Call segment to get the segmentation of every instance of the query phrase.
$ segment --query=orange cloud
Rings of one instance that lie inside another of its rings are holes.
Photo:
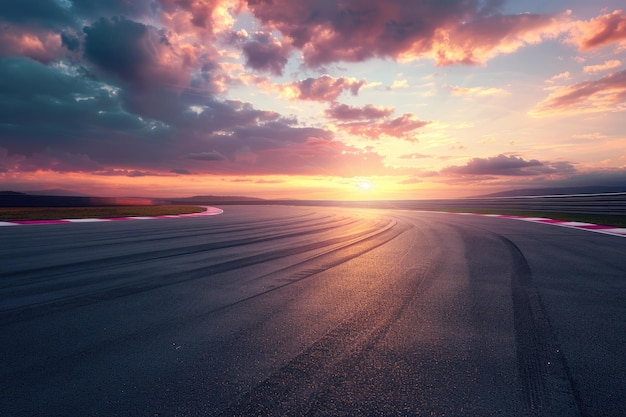
[[[589,50],[615,43],[622,47],[626,46],[626,14],[621,10],[616,10],[609,14],[603,15],[587,21],[577,21],[572,29],[570,41],[578,45],[579,49],[583,51]]]
[[[489,60],[499,55],[512,53],[524,46],[539,43],[546,39],[555,38],[566,31],[569,12],[555,16],[533,14],[507,15],[495,15],[450,27],[441,27],[436,31],[431,50],[425,54],[430,55],[438,65],[443,66],[459,64],[474,65],[482,65]],[[412,50],[402,54],[401,58],[418,58]]]
[[[337,127],[353,135],[359,136],[375,140],[380,139],[385,136],[400,138],[411,141],[417,140],[413,133],[416,130],[428,125],[431,122],[419,120],[414,114],[406,113],[399,117],[381,122],[373,122],[370,120],[362,120],[351,122],[338,124]]]
[[[467,88],[456,86],[451,86],[451,91],[452,95],[457,96],[476,96],[480,97],[505,95],[509,94],[506,90],[498,88],[478,87]]]
[[[360,80],[344,77],[336,78],[329,75],[322,75],[321,77],[315,78],[309,78],[299,81],[279,85],[269,84],[266,80],[262,83],[266,89],[272,90],[278,92],[281,97],[292,100],[326,101],[331,102],[335,101],[344,91],[348,91],[353,95],[358,95],[359,89],[366,84],[366,80]]]
[[[604,64],[585,66],[583,67],[583,71],[586,73],[593,73],[600,72],[613,69],[618,68],[622,65],[621,61],[617,60],[607,60]]]
[[[34,31],[0,22],[0,55],[11,56],[25,56],[44,63],[48,63],[55,60],[64,52],[62,47],[61,34],[50,32],[43,30]]]
[[[585,113],[610,112],[621,111],[626,110],[626,71],[619,72],[610,74],[598,80],[592,81],[587,81],[556,89],[544,100],[536,105],[528,114],[534,117],[543,117],[557,115],[567,115]]]
[[[311,67],[319,67],[332,62],[362,62],[374,57],[388,57],[401,60],[414,60],[426,57],[434,59],[441,66],[458,64],[481,65],[497,55],[511,53],[525,45],[538,43],[547,38],[553,38],[567,30],[569,12],[556,16],[535,14],[504,15],[499,11],[500,2],[470,2],[464,1],[436,2],[411,2],[399,0],[378,1],[372,0],[348,0],[340,2],[326,2],[323,7],[316,0],[273,0],[272,2],[260,1],[249,1],[248,6],[251,12],[266,28],[279,31],[296,48],[301,50],[305,64]]]

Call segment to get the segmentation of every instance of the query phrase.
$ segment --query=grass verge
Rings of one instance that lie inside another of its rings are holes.
[[[170,215],[187,214],[203,212],[205,209],[201,207],[181,205],[165,205],[161,206],[118,206],[86,207],[35,207],[31,208],[15,207],[0,207],[0,221],[29,220],[46,220],[65,219],[88,218],[106,218],[121,217]]]
[[[608,215],[590,214],[568,213],[547,212],[539,211],[526,211],[504,210],[475,210],[467,211],[459,209],[444,210],[446,211],[453,212],[470,212],[480,214],[497,214],[526,217],[539,217],[557,220],[573,221],[619,227],[626,227],[626,216],[622,215]]]

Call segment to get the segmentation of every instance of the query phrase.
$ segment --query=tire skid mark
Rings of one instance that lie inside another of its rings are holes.
[[[64,270],[70,267],[76,272],[87,272],[91,270],[101,270],[112,265],[116,266],[131,264],[204,252],[219,249],[266,242],[282,239],[304,236],[336,229],[338,224],[327,224],[319,223],[319,227],[315,229],[306,229],[298,231],[281,232],[263,235],[259,237],[254,237],[206,243],[190,246],[185,246],[174,249],[163,249],[113,256],[105,258],[91,259],[68,264],[68,263],[50,265],[28,269],[23,269],[17,272],[5,272],[1,289],[21,285],[16,282],[22,277],[28,278],[27,285],[50,279],[65,274]],[[39,280],[29,278],[27,275],[46,272]],[[352,220],[340,225],[344,227],[356,224],[358,221]],[[76,267],[85,267],[77,271]],[[259,236],[257,231],[253,236]]]
[[[94,352],[108,349],[119,344],[121,339],[125,342],[135,337],[144,337],[148,334],[162,334],[166,328],[178,328],[181,324],[177,321],[155,323],[149,327],[144,327],[131,334],[123,334],[95,345],[82,348],[78,353],[74,352],[66,354],[65,356],[56,358],[55,362],[60,370],[74,365],[77,354],[88,356]],[[343,255],[343,263],[383,245],[403,233],[407,229],[398,227],[393,223],[379,231],[371,233],[360,240],[352,241],[336,249],[337,252],[346,251],[346,255]],[[31,311],[27,312],[16,312],[16,316],[0,314],[0,323],[7,322],[18,322],[39,316],[82,306],[115,298],[113,293],[103,297],[99,294],[85,297],[81,300],[76,299],[68,304],[55,306],[51,305],[44,306],[48,311],[41,311],[35,314]],[[267,290],[199,314],[191,314],[187,316],[189,322],[204,320],[211,315],[245,303],[252,300],[280,290],[298,282],[315,276],[316,273],[300,277],[296,280],[285,283],[278,287],[271,288]],[[301,263],[301,267],[305,267],[312,261],[325,261],[328,256],[336,256],[333,252],[320,255],[319,259],[315,258]],[[120,297],[129,295],[128,291],[116,294]],[[335,266],[336,262],[327,261],[329,267]],[[5,377],[10,378],[14,375],[5,372]],[[360,250],[354,252],[353,247],[358,245]],[[174,285],[179,282],[166,284]],[[19,372],[25,372],[24,368]]]
[[[178,278],[168,275],[167,282],[160,282],[152,280],[141,281],[113,288],[107,288],[95,293],[81,294],[69,296],[50,301],[46,301],[9,309],[0,312],[0,322],[6,323],[24,320],[43,315],[122,297],[141,292],[174,285],[193,280],[204,279],[213,275],[259,264],[294,255],[304,253],[331,245],[341,245],[334,251],[343,250],[349,250],[353,247],[370,241],[372,245],[365,246],[366,252],[378,246],[398,235],[401,231],[394,230],[395,222],[389,220],[383,225],[376,223],[369,228],[347,236],[341,236],[296,247],[289,250],[279,250],[269,251],[256,255],[241,258],[191,270],[185,273],[184,277]],[[228,305],[219,308],[219,310],[291,284],[298,281],[290,281],[285,284],[251,296]],[[346,258],[346,260],[356,257],[364,252],[355,250],[353,255]],[[312,276],[308,275],[299,280]],[[65,284],[62,288],[68,288]]]
[[[376,234],[379,222],[369,228],[351,234],[347,234],[351,229],[345,231],[340,237],[317,241],[315,243],[292,248],[288,251],[281,249],[246,257],[239,258],[190,270],[185,273],[185,279],[172,279],[171,273],[163,277],[174,284],[208,276],[273,260],[283,257],[302,253],[334,244],[338,244],[348,241],[357,240],[369,235],[373,229]],[[183,256],[203,251],[188,251],[175,255],[161,256],[110,265],[103,265],[73,272],[73,274],[81,276],[90,271],[96,271],[100,273],[107,270],[115,270],[121,266],[133,264],[138,265],[160,259],[172,258],[179,255]],[[82,287],[93,283],[93,278],[89,276],[69,282],[51,282],[47,285],[39,283],[37,287],[37,294],[43,294],[58,290],[65,290]],[[118,282],[115,289],[108,288],[99,291],[108,293],[114,298],[118,298],[117,292],[124,292],[126,288],[131,288],[144,285],[139,281],[122,283]],[[28,287],[22,288],[18,285],[5,292],[14,298],[23,294],[32,297],[35,293]],[[82,297],[79,293],[69,296],[56,298],[58,301]],[[49,301],[36,302],[29,305],[56,303],[50,299]],[[231,244],[217,247],[216,249],[240,246],[238,245]],[[149,287],[154,284],[158,287],[163,285],[155,284],[154,277],[149,280]],[[57,275],[67,279],[67,275],[61,271]],[[271,241],[276,239],[259,239],[259,242]],[[302,234],[290,234],[290,237],[298,237]],[[246,241],[239,245],[244,245],[250,243]],[[16,309],[29,308],[25,306]],[[4,310],[11,311],[12,307]]]
[[[426,264],[408,269],[399,281],[413,283],[406,289],[410,294],[392,298],[393,303],[379,303],[357,312],[340,324],[330,330],[306,349],[264,380],[242,395],[220,414],[220,416],[277,415],[345,415],[328,408],[336,405],[332,399],[335,389],[342,384],[342,378],[347,376],[344,372],[336,373],[337,369],[345,370],[352,369],[355,363],[361,363],[360,359],[371,352],[380,341],[384,339],[392,326],[415,299],[429,288],[433,280],[432,265],[430,261]],[[402,233],[413,226],[405,225]]]
[[[526,404],[533,416],[586,416],[582,402],[566,361],[552,332],[549,320],[539,294],[534,285],[529,264],[520,249],[511,241],[501,235],[497,235],[507,248],[512,257],[515,266],[512,281],[512,293],[514,313],[514,321],[519,373],[522,380]]]
[[[522,251],[514,242],[490,229],[446,219],[443,223],[456,227],[470,227],[492,236],[502,242],[509,253],[514,265],[511,280],[511,290],[513,306],[516,350],[518,363],[518,370],[522,384],[525,403],[530,415],[540,417],[566,416],[577,417],[588,417],[583,404],[565,358],[552,331],[550,323],[542,301],[533,281],[531,268]]]

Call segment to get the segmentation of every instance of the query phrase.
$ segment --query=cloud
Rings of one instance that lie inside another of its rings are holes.
[[[285,183],[285,181],[280,179],[275,179],[271,180],[265,179],[261,179],[254,182],[257,184],[276,184]]]
[[[257,32],[251,40],[246,41],[243,45],[243,52],[246,58],[246,65],[256,70],[269,72],[274,75],[282,75],[284,68],[287,63],[292,48],[288,45],[283,45],[279,40],[269,33]]]
[[[6,173],[43,169],[61,172],[88,172],[101,175],[136,175],[184,173],[181,169],[197,174],[210,173],[253,173],[259,175],[305,173],[314,174],[316,166],[331,174],[345,174],[351,170],[343,165],[353,163],[363,154],[369,159],[368,165],[379,171],[385,170],[381,157],[371,152],[363,152],[334,141],[332,132],[323,129],[299,126],[297,120],[283,118],[276,112],[256,109],[252,104],[235,100],[220,101],[205,94],[167,93],[151,85],[131,95],[122,83],[118,87],[83,73],[81,68],[67,64],[45,65],[25,58],[0,58],[0,144],[13,156],[1,165]],[[309,165],[302,166],[303,158]],[[32,123],[35,114],[38,123]]]
[[[176,65],[170,61],[172,53],[171,46],[164,31],[124,18],[115,17],[111,19],[101,18],[89,26],[84,27],[85,36],[84,43],[84,57],[105,73],[112,75],[136,88],[143,87],[152,83],[178,84],[183,78],[188,85],[188,76],[183,76]]]
[[[288,99],[327,102],[334,102],[343,92],[348,91],[354,96],[358,95],[359,89],[367,84],[365,80],[359,80],[344,77],[336,78],[329,75],[323,75],[317,78],[308,78],[300,81],[284,84],[275,85],[270,87],[277,90],[281,96]]]
[[[204,161],[219,161],[224,160],[227,158],[225,156],[218,152],[214,151],[209,151],[211,152],[206,152],[192,153],[187,155],[186,158],[195,160]]]
[[[70,25],[74,23],[75,19],[70,8],[61,6],[61,2],[45,0],[24,0],[20,1],[6,1],[0,2],[0,20],[10,21],[20,25],[26,25],[50,28],[60,27]]]
[[[327,117],[337,120],[369,120],[385,118],[390,115],[395,111],[394,108],[384,107],[378,107],[371,105],[366,105],[362,107],[355,107],[344,104],[336,104],[328,108],[324,112]]]
[[[353,135],[360,136],[369,139],[377,140],[387,136],[404,139],[410,141],[418,141],[414,134],[415,130],[422,128],[431,122],[419,120],[413,113],[406,113],[399,117],[376,122],[369,120],[364,121],[360,120],[337,124],[337,127]]]
[[[444,27],[438,30],[434,38],[432,47],[428,54],[441,66],[461,64],[468,65],[483,65],[489,60],[499,55],[512,53],[524,46],[540,43],[546,39],[552,39],[567,31],[569,13],[558,15],[543,15],[526,13],[517,15],[507,15],[497,14],[479,17],[449,28]],[[412,51],[406,54],[409,59],[418,58]]]
[[[503,89],[491,87],[473,87],[469,88],[457,86],[450,86],[451,93],[455,96],[475,96],[479,97],[508,95],[510,93]]]
[[[422,179],[414,177],[412,177],[398,182],[398,184],[404,185],[408,185],[422,183],[423,181]]]
[[[82,75],[79,68],[67,65],[45,65],[25,58],[1,58],[0,63],[0,138],[5,146],[10,146],[10,151],[29,154],[44,149],[56,149],[87,154],[100,154],[101,161],[115,152],[115,146],[121,151],[133,148],[131,144],[169,135],[168,127],[157,121],[125,110],[118,89],[106,83]],[[149,155],[148,151],[139,155]]]
[[[266,28],[277,30],[296,48],[301,50],[305,64],[311,67],[318,67],[335,62],[361,62],[374,57],[387,57],[404,60],[413,60],[429,56],[439,65],[467,64],[472,65],[481,64],[500,54],[511,53],[525,45],[539,42],[543,39],[556,36],[564,30],[563,25],[566,15],[555,16],[531,14],[503,15],[498,8],[503,2],[496,1],[480,2],[457,0],[442,2],[411,2],[400,0],[379,1],[373,0],[351,0],[336,2],[274,0],[270,2],[260,1],[248,2],[249,9]]]
[[[616,10],[609,14],[602,15],[587,21],[578,21],[573,24],[570,36],[570,41],[578,46],[581,51],[586,51],[613,44],[617,44],[622,46],[626,45],[626,14],[621,10]]]
[[[64,54],[61,37],[59,34],[45,29],[27,29],[0,21],[0,56],[11,56],[15,57],[22,56],[36,60],[43,63],[49,63],[54,61]]]
[[[408,81],[406,80],[394,80],[394,81],[390,87],[389,86],[389,90],[401,89],[405,89],[409,87]]]
[[[571,73],[568,71],[557,74],[544,82],[551,84],[561,81],[565,81],[571,79]]]
[[[432,156],[419,153],[414,153],[410,154],[405,154],[400,156],[399,158],[402,159],[417,159],[428,158],[432,158]]]
[[[349,134],[375,140],[389,136],[403,139],[411,141],[416,141],[414,131],[427,125],[431,122],[419,120],[413,113],[406,113],[401,116],[394,118],[389,117],[395,110],[394,108],[378,107],[371,105],[366,105],[362,107],[355,107],[343,104],[335,104],[325,110],[325,115],[336,122],[335,128],[348,132]]]
[[[77,0],[72,2],[28,0],[10,5],[5,2],[0,3],[0,24],[11,29],[0,34],[0,144],[6,152],[1,168],[5,175],[41,170],[127,176],[209,174],[313,174],[346,175],[362,165],[365,157],[370,170],[388,173],[380,155],[348,146],[334,139],[330,130],[303,126],[294,118],[286,118],[274,111],[255,108],[251,103],[220,98],[219,92],[225,82],[234,79],[219,47],[232,29],[233,2],[190,0],[137,1],[115,0],[108,2]],[[293,92],[292,99],[333,102],[345,92],[357,95],[365,80],[326,75],[277,86],[282,93]],[[276,40],[269,30],[250,36],[241,35],[242,48],[249,65],[274,73],[282,71],[284,63],[273,49],[262,50],[254,42],[274,45]],[[369,116],[392,111],[365,106],[360,112]],[[34,6],[39,4],[46,13],[41,15]],[[292,47],[288,42],[281,52],[287,53]],[[159,28],[148,22],[161,22]],[[45,44],[49,36],[55,43]]]
[[[529,113],[532,117],[544,117],[558,115],[569,115],[586,113],[626,111],[626,71],[620,71],[593,81],[587,81],[559,88],[554,91],[545,99],[536,105]]]
[[[523,158],[512,155],[508,156],[501,154],[497,156],[485,158],[473,158],[468,161],[466,165],[460,166],[449,166],[441,170],[441,173],[466,176],[536,176],[550,174],[572,174],[576,169],[568,162],[559,162],[551,163],[541,162],[535,159],[531,160],[524,160]]]
[[[170,170],[171,173],[183,175],[190,175],[192,174],[189,170],[185,169],[177,168],[173,168],[175,169]]]
[[[583,67],[583,71],[586,73],[595,73],[618,68],[622,65],[621,61],[617,60],[606,60],[605,63],[597,65],[585,66]]]

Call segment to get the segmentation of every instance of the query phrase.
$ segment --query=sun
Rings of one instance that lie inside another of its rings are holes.
[[[359,181],[357,184],[358,188],[362,191],[368,191],[372,189],[372,184],[368,181],[362,180],[364,181]]]

